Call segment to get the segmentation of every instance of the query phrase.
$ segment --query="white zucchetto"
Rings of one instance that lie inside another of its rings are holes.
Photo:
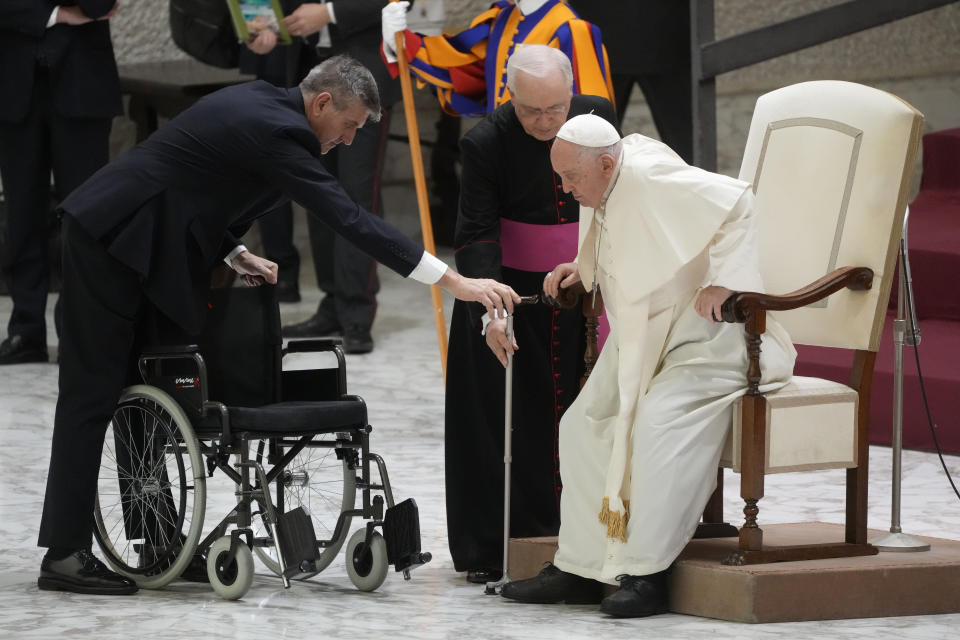
[[[615,127],[606,120],[596,115],[590,114],[583,114],[574,117],[567,121],[559,130],[555,137],[583,147],[607,147],[616,143],[621,139]]]

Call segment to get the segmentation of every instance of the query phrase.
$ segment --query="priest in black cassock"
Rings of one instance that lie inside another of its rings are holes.
[[[460,202],[455,238],[457,269],[465,276],[491,278],[511,285],[520,295],[539,293],[546,274],[554,265],[574,259],[577,252],[579,203],[563,189],[551,167],[549,153],[557,131],[569,117],[592,112],[616,124],[613,106],[603,97],[572,94],[573,76],[569,60],[559,50],[543,45],[520,45],[508,62],[508,85],[512,98],[465,135],[460,143],[463,161]],[[467,571],[467,580],[478,583],[499,579],[502,567],[504,371],[510,346],[505,337],[506,320],[484,318],[482,306],[458,302],[453,306],[446,386],[445,446],[448,539],[456,571]],[[514,321],[515,338],[511,500],[511,537],[556,535],[559,528],[560,479],[557,449],[559,419],[578,393],[585,345],[583,317],[579,309],[557,310],[540,305],[518,309]]]

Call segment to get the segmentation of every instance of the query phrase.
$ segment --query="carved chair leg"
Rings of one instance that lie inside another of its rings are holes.
[[[764,496],[765,433],[766,403],[764,397],[757,395],[747,395],[742,400],[742,413],[741,432],[743,445],[741,455],[741,495],[745,504],[744,509],[745,521],[739,532],[739,547],[741,551],[756,551],[762,548],[763,533],[757,522],[759,512],[758,501]]]

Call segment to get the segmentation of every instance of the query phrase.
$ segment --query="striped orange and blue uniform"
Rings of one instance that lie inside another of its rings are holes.
[[[519,44],[547,44],[564,52],[571,61],[574,74],[573,93],[595,95],[614,101],[609,64],[599,28],[578,18],[577,14],[561,0],[548,0],[536,11],[525,17],[512,2],[500,0],[474,19],[469,28],[454,35],[422,36],[409,31],[405,32],[405,48],[411,71],[420,87],[431,85],[435,88],[442,107],[449,113],[473,117],[482,117],[510,99],[506,71],[508,58]],[[389,65],[394,77],[399,72],[396,63]]]

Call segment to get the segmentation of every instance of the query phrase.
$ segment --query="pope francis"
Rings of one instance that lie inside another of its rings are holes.
[[[633,133],[622,140],[610,123],[590,113],[570,119],[559,131],[550,158],[564,186],[581,204],[577,261],[556,266],[545,278],[544,290],[549,296],[581,280],[588,292],[601,288],[612,331],[588,381],[561,421],[559,446],[562,483],[560,543],[554,562],[534,578],[504,585],[502,596],[524,602],[600,603],[604,613],[633,618],[667,611],[666,571],[694,534],[703,508],[715,486],[718,462],[731,419],[732,403],[745,392],[747,356],[742,326],[718,322],[722,303],[734,291],[762,291],[752,190],[748,183],[689,166],[665,144]],[[789,381],[796,353],[787,333],[769,318],[763,344],[761,390],[771,390]],[[621,585],[612,595],[602,599],[602,582]]]

